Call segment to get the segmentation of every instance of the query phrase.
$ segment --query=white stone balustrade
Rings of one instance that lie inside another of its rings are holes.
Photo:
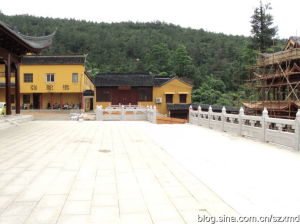
[[[245,115],[243,107],[240,109],[239,114],[227,114],[225,106],[222,108],[222,112],[220,113],[213,112],[211,107],[209,107],[209,111],[207,112],[202,111],[200,105],[197,110],[193,110],[190,106],[189,115],[189,123],[202,126],[221,131],[231,133],[245,137],[249,137],[260,140],[264,142],[267,142],[279,144],[291,147],[297,150],[300,150],[300,108],[298,111],[295,120],[285,119],[271,118],[268,116],[268,112],[265,107],[263,111],[262,116],[255,116]]]
[[[116,120],[120,121],[137,120],[144,120],[149,121],[152,123],[156,123],[156,109],[155,105],[152,109],[152,106],[143,107],[136,105],[118,105],[114,106],[115,105],[107,107],[105,109],[101,106],[97,106],[96,111],[96,120],[101,121],[108,121],[108,120],[112,121]]]

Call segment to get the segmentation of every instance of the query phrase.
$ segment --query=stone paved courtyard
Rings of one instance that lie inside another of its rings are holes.
[[[145,122],[87,122],[65,121],[33,121],[19,126],[0,131],[0,223],[53,224],[117,223],[140,224],[173,224],[196,223],[198,215],[238,215],[233,209],[156,143],[149,138],[141,129],[135,128],[135,124],[146,129],[155,127],[159,130],[159,126]]]

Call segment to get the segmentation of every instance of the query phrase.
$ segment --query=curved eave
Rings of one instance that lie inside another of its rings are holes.
[[[52,34],[45,36],[36,37],[24,35],[20,33],[15,31],[9,27],[9,26],[4,23],[0,21],[0,29],[2,26],[3,31],[5,32],[11,37],[21,44],[30,51],[36,53],[40,52],[42,50],[47,48],[51,46],[56,31],[55,30]]]

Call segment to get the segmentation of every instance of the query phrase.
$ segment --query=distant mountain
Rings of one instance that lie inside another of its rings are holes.
[[[242,82],[248,75],[247,67],[255,62],[255,53],[247,47],[249,41],[249,37],[228,35],[181,27],[161,22],[145,23],[121,22],[123,23],[99,23],[69,19],[59,19],[36,17],[27,15],[7,16],[0,13],[0,20],[6,23],[15,29],[26,35],[46,35],[51,33],[57,29],[52,48],[42,53],[47,55],[60,54],[88,54],[88,68],[94,72],[147,72],[167,74],[172,75],[176,74],[181,76],[180,69],[185,69],[185,76],[193,80],[196,88],[206,82],[207,76],[211,79],[219,80],[224,83],[219,91],[223,92],[228,91],[236,91]],[[178,66],[178,60],[182,60],[183,66],[186,62],[186,67],[174,69]],[[186,46],[187,54],[177,49],[183,46]],[[191,62],[188,61],[190,56]]]

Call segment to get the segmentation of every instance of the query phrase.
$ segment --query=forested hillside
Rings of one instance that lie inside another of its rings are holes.
[[[88,68],[94,74],[98,72],[148,72],[152,74],[175,75],[182,76],[192,79],[195,87],[193,98],[194,102],[224,105],[236,105],[241,98],[250,97],[256,97],[246,92],[242,87],[243,80],[248,77],[247,67],[255,62],[256,52],[248,48],[249,37],[236,36],[212,33],[201,30],[190,29],[160,22],[146,23],[134,23],[130,22],[118,23],[98,23],[68,19],[58,19],[34,17],[26,15],[14,16],[7,16],[0,13],[0,20],[6,23],[23,34],[40,36],[49,34],[57,29],[53,45],[49,50],[43,52],[43,54],[88,54]]]

